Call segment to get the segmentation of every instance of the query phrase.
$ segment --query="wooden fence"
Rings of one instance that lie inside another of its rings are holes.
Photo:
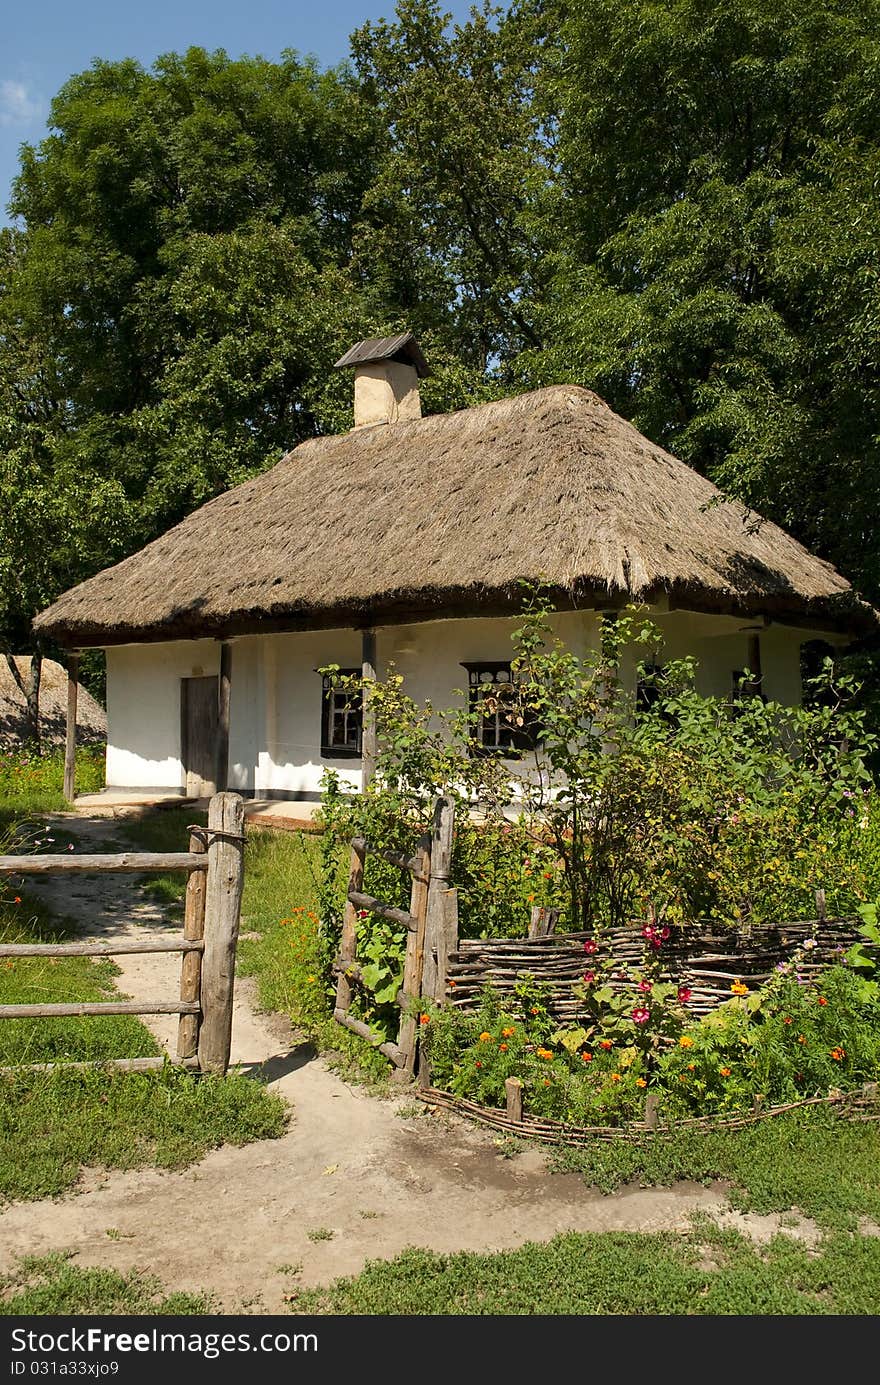
[[[0,857],[0,875],[37,876],[50,874],[179,871],[187,874],[183,936],[179,941],[131,940],[33,944],[0,943],[0,958],[88,956],[92,957],[154,953],[181,953],[180,991],[178,1000],[120,1001],[0,1006],[0,1019],[126,1015],[178,1014],[177,1064],[211,1073],[226,1073],[230,1058],[235,959],[243,882],[244,804],[240,795],[222,792],[210,800],[207,829],[190,828],[189,850],[181,853],[122,853],[102,855],[31,855]],[[69,1066],[112,1066],[140,1072],[163,1066],[164,1057],[105,1060]],[[39,1064],[30,1066],[45,1069],[65,1064]]]
[[[692,991],[687,1010],[696,1016],[706,1014],[731,997],[731,984],[742,980],[755,987],[767,980],[774,967],[798,954],[798,973],[810,978],[832,963],[858,939],[859,918],[824,918],[821,908],[815,919],[729,928],[707,922],[673,927],[657,955],[642,934],[643,922],[595,933],[596,951],[586,955],[583,942],[595,935],[583,932],[535,937],[462,941],[448,959],[446,1002],[461,1011],[477,1008],[483,988],[489,984],[501,996],[512,996],[517,984],[530,977],[546,986],[548,1010],[561,1022],[577,1023],[585,1011],[575,989],[587,970],[602,972],[602,981],[623,993],[637,994],[637,983],[628,978],[627,971],[659,959],[662,980],[672,981]]]
[[[417,1021],[412,1003],[425,996],[442,1004],[447,985],[447,959],[458,944],[457,892],[449,886],[455,811],[453,799],[441,798],[436,802],[431,831],[420,838],[412,858],[384,851],[378,853],[413,876],[409,911],[404,911],[362,892],[365,861],[372,849],[362,837],[352,841],[349,882],[338,955],[333,966],[338,978],[334,1019],[378,1048],[406,1077],[414,1074],[418,1045]],[[402,988],[397,998],[402,1013],[397,1042],[383,1041],[366,1024],[349,1013],[356,988],[369,992],[357,959],[358,919],[372,913],[406,928],[407,937]]]

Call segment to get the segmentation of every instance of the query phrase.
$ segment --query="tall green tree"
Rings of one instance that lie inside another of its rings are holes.
[[[278,63],[193,50],[160,59],[150,72],[133,62],[99,63],[71,79],[52,104],[50,135],[37,147],[25,149],[11,205],[18,229],[4,232],[0,247],[0,635],[9,647],[28,647],[30,618],[62,589],[140,546],[214,494],[273,462],[308,435],[347,424],[349,383],[329,370],[334,359],[356,337],[369,310],[351,275],[352,240],[358,208],[375,171],[376,118],[346,70],[323,72],[289,52]]]
[[[781,6],[761,0],[574,0],[566,8],[541,90],[548,116],[558,121],[558,175],[543,223],[545,249],[554,262],[552,285],[538,312],[545,349],[520,361],[525,379],[579,379],[594,387],[644,431],[830,559],[876,599],[880,593],[880,199],[880,106],[875,98],[880,64],[880,6],[876,0],[792,0]]]

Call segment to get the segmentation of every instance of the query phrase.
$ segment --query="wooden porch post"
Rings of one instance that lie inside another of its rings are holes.
[[[362,677],[364,681],[362,719],[362,790],[366,788],[374,777],[377,757],[377,738],[375,714],[371,706],[369,684],[376,681],[376,637],[374,629],[365,629],[362,633]]]
[[[76,743],[79,657],[78,653],[70,653],[67,663],[67,701],[65,757],[63,791],[65,799],[72,804],[75,794],[75,759]]]
[[[216,789],[218,793],[226,791],[228,785],[229,737],[230,721],[232,646],[228,641],[222,641],[221,648],[218,699],[217,748]]]

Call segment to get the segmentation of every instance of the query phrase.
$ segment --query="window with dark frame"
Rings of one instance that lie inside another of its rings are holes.
[[[639,669],[636,686],[636,713],[646,713],[656,706],[661,697],[661,681],[665,671],[663,666],[656,663],[642,665]]]
[[[348,668],[322,675],[321,742],[321,758],[360,758],[362,754],[362,695],[359,687],[353,688],[339,685],[341,679],[353,677],[360,678],[362,670],[358,668]]]
[[[537,727],[534,720],[519,726],[515,722],[514,685],[510,661],[462,662],[468,674],[469,708],[473,711],[480,711],[481,715],[474,729],[474,735],[478,745],[484,752],[499,754],[506,758],[518,758],[524,752],[534,748],[538,739]]]
[[[735,707],[752,698],[757,698],[766,705],[768,699],[761,689],[761,681],[743,669],[732,671],[732,703]]]

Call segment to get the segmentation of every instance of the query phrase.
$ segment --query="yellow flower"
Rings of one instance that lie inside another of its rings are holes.
[[[538,1048],[536,1051],[538,1057],[544,1060],[551,1060],[554,1056],[552,1051],[544,1048]]]
[[[492,1036],[489,1032],[483,1031],[479,1036],[479,1042],[486,1042],[491,1041]]]
[[[313,983],[316,981],[316,977],[313,975],[307,975],[306,980],[309,983]]]
[[[647,1086],[647,1081],[642,1077],[636,1078],[636,1085],[643,1088]]]
[[[748,994],[748,988],[744,983],[737,981],[731,985],[730,989],[733,994],[737,996],[742,996]]]
[[[691,1048],[695,1042],[692,1037],[688,1035],[682,1035],[679,1040],[679,1046],[685,1049]]]

